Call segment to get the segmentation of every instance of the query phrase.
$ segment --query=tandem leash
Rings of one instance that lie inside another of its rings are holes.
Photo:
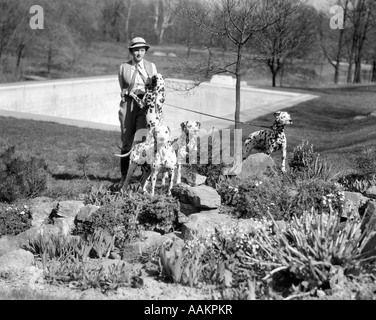
[[[238,123],[240,124],[254,126],[264,128],[270,128],[270,126],[258,125],[251,122],[247,122],[247,123],[239,121],[237,121],[209,114],[197,111],[192,110],[187,108],[180,107],[165,103],[166,106],[168,106],[182,110],[198,114],[214,118],[226,121]]]

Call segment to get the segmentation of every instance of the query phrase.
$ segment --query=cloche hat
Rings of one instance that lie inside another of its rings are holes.
[[[147,51],[150,47],[143,38],[139,37],[135,37],[130,41],[129,50],[133,49],[134,48],[141,47],[145,47]]]

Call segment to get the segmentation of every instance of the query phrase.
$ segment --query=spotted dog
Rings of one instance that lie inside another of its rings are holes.
[[[163,77],[159,72],[151,77],[151,79],[146,85],[146,93],[142,99],[138,98],[136,95],[132,94],[132,96],[136,102],[137,102],[141,109],[145,109],[147,127],[151,136],[151,129],[155,127],[163,124],[163,105],[165,101],[165,82]]]
[[[182,130],[181,135],[172,142],[172,145],[175,151],[177,156],[176,177],[176,182],[177,184],[181,183],[181,164],[189,164],[189,155],[190,151],[197,151],[197,138],[199,134],[201,123],[197,121],[185,121],[180,124]]]
[[[177,160],[176,154],[171,144],[171,132],[168,126],[159,126],[154,129],[154,148],[150,161],[151,172],[150,176],[151,184],[151,194],[153,197],[158,174],[166,172],[162,178],[162,185],[165,185],[166,173],[169,177],[168,195],[171,195],[171,190],[173,186],[174,176],[174,171],[176,166]],[[145,189],[148,181],[147,179],[145,183]]]
[[[123,188],[127,187],[134,172],[139,165],[142,166],[143,178],[141,183],[143,192],[146,192],[146,188],[150,177],[152,186],[151,194],[154,195],[154,192],[158,173],[167,171],[170,181],[168,192],[169,195],[171,192],[174,176],[174,169],[176,165],[176,155],[174,149],[172,148],[170,139],[171,135],[169,127],[165,126],[159,126],[152,129],[152,133],[153,139],[135,145],[128,153],[123,155],[115,154],[115,156],[122,157],[130,156],[130,163],[126,178],[124,183]],[[165,176],[162,177],[162,185],[165,185]]]
[[[285,134],[284,129],[285,125],[292,124],[292,120],[290,115],[286,112],[282,111],[278,111],[274,113],[275,120],[274,123],[271,127],[271,129],[256,131],[258,132],[251,133],[245,141],[243,148],[242,157],[244,161],[250,154],[253,149],[264,153],[270,156],[274,152],[280,150],[282,147],[282,171],[285,172],[286,149],[287,143]]]

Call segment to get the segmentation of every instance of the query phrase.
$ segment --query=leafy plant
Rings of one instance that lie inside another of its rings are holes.
[[[179,201],[171,196],[164,195],[160,195],[157,197],[151,197],[148,195],[144,195],[142,198],[141,206],[139,211],[138,218],[139,223],[144,226],[145,229],[152,230],[163,233],[167,233],[174,230],[178,227],[178,215],[180,211],[180,206]],[[133,204],[130,202],[129,206]],[[129,201],[132,202],[131,198]],[[128,210],[132,210],[131,208]]]
[[[288,154],[288,163],[290,168],[295,171],[301,171],[312,166],[315,162],[319,155],[318,153],[314,151],[313,146],[311,143],[305,140],[302,140],[302,142],[294,148],[292,152]]]
[[[0,204],[0,237],[4,235],[16,235],[24,231],[28,230],[31,226],[32,217],[30,211],[29,207],[27,205],[21,206],[23,205],[12,205]]]
[[[357,161],[357,165],[363,175],[368,176],[375,177],[376,175],[376,147],[372,146],[371,147],[363,148],[356,160]]]
[[[247,251],[245,255],[249,259],[248,264],[267,264],[273,268],[263,280],[271,278],[276,279],[280,276],[290,279],[295,286],[300,285],[303,291],[309,291],[316,288],[330,288],[331,282],[339,268],[346,274],[360,268],[361,262],[366,260],[366,254],[363,250],[367,242],[375,234],[369,228],[361,229],[362,222],[358,220],[349,220],[346,225],[341,227],[338,214],[334,213],[327,215],[324,220],[324,214],[318,214],[314,209],[310,211],[305,211],[300,217],[294,216],[285,232],[278,232],[273,236],[262,229],[255,240],[268,257],[266,261],[255,258],[253,252]]]
[[[66,261],[59,263],[50,263],[47,268],[45,276],[47,283],[55,284],[63,284],[71,286],[81,290],[86,290],[90,288],[100,289],[102,293],[117,290],[119,287],[130,286],[132,274],[128,267],[124,263],[114,264],[106,268],[101,264],[98,265],[90,262],[78,263],[71,261]]]
[[[340,184],[344,186],[345,190],[352,192],[356,192],[363,193],[373,186],[376,186],[376,177],[367,177],[362,174],[359,174],[353,173],[340,177],[338,181]]]
[[[31,198],[41,194],[47,187],[48,167],[44,159],[39,158],[32,156],[27,159],[22,158],[15,153],[15,146],[11,146],[0,155],[0,201],[11,203],[20,198]]]
[[[128,210],[128,203],[132,201],[129,198],[128,201],[118,201],[109,203],[101,207],[91,215],[89,220],[77,224],[72,234],[79,235],[84,239],[91,242],[99,257],[101,257],[105,251],[108,253],[111,248],[111,243],[118,248],[122,248],[127,243],[140,238],[142,229],[137,220],[138,210]]]

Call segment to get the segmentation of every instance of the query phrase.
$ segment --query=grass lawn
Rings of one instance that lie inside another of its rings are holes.
[[[293,119],[293,125],[286,127],[286,132],[289,152],[304,139],[314,145],[315,150],[332,161],[337,170],[351,170],[356,168],[356,158],[363,148],[376,144],[376,117],[367,115],[376,111],[376,85],[344,86],[335,86],[330,83],[333,71],[330,66],[322,64],[297,63],[293,72],[285,72],[283,80],[284,87],[278,87],[274,90],[286,90],[314,94],[320,97],[303,103],[288,109]],[[103,182],[115,182],[120,178],[119,159],[112,155],[120,150],[116,147],[120,144],[120,133],[91,129],[87,129],[47,122],[19,119],[8,117],[0,117],[0,151],[14,144],[18,153],[38,155],[46,159],[52,174],[51,183],[74,194],[78,192],[71,184],[76,181],[81,182],[85,170],[92,181]],[[76,77],[117,74],[119,64],[129,59],[128,51],[122,44],[99,42],[92,45],[70,72],[54,68],[50,78]],[[174,53],[179,59],[187,58],[187,48],[183,46],[152,46],[146,57],[156,64],[159,72],[170,78],[190,78],[173,72],[171,67],[175,60],[167,55]],[[273,90],[270,86],[271,78],[266,68],[256,62],[242,77],[249,84]],[[31,74],[44,75],[39,65],[26,60],[22,61],[24,70]],[[251,121],[258,124],[270,126],[274,119],[272,113]],[[207,51],[191,50],[190,59],[204,59]],[[248,133],[261,129],[253,126],[243,125],[243,140],[250,134]],[[281,151],[272,155],[278,165],[281,160]],[[153,55],[157,52],[164,52],[166,56]],[[223,53],[215,51],[215,56],[220,58]],[[353,120],[357,116],[364,116],[363,120]],[[85,159],[79,164],[79,158]]]
[[[2,150],[11,145],[15,145],[18,152],[22,154],[33,154],[44,158],[47,162],[52,174],[52,185],[58,185],[62,194],[67,189],[72,195],[86,190],[79,190],[85,169],[91,180],[100,183],[114,183],[120,178],[119,167],[119,159],[112,155],[119,150],[117,146],[120,140],[118,132],[81,128],[49,122],[0,117],[0,149]],[[286,127],[286,132],[289,152],[303,140],[307,140],[314,145],[315,150],[330,160],[336,169],[346,171],[356,169],[356,158],[364,147],[376,145],[376,116],[366,116],[376,111],[376,86],[360,86],[327,89],[303,89],[307,92],[318,95],[319,98],[305,102],[288,109],[293,119],[293,125]],[[251,122],[269,126],[273,120],[273,114],[268,114]],[[243,125],[243,139],[251,132],[259,129]],[[277,164],[281,162],[281,151],[272,155]],[[357,116],[365,116],[362,120],[353,120]],[[79,157],[87,159],[80,163]],[[302,91],[302,88],[293,88],[297,91]]]

